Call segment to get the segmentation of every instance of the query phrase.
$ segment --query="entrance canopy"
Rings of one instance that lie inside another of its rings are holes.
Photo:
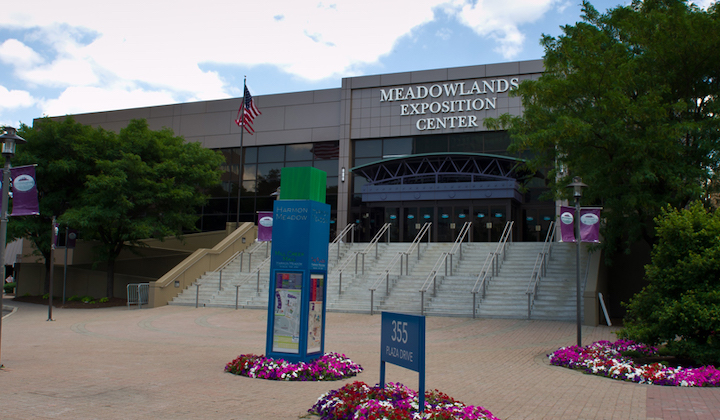
[[[432,153],[395,157],[352,168],[352,172],[365,178],[368,183],[362,187],[362,202],[431,200],[513,198],[521,202],[520,183],[533,175],[523,168],[523,160],[505,156],[471,153]]]

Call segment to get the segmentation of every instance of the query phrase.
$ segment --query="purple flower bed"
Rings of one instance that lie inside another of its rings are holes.
[[[353,362],[344,355],[333,353],[327,353],[309,363],[291,363],[281,359],[270,359],[260,355],[248,354],[239,356],[234,360],[226,365],[225,371],[231,373],[252,378],[289,381],[327,381],[338,380],[354,376],[363,370],[361,366]]]
[[[621,356],[624,351],[635,351],[644,356],[654,356],[658,354],[656,348],[628,340],[620,340],[615,342],[605,341],[599,341],[585,347],[571,346],[561,348],[548,355],[551,364],[581,370],[587,373],[639,383],[671,386],[704,387],[713,387],[720,386],[720,371],[713,366],[705,366],[696,368],[682,367],[670,367],[659,363],[655,363],[636,366],[632,358]]]
[[[397,383],[388,383],[384,389],[377,386],[371,387],[363,382],[356,381],[341,388],[330,392],[321,396],[313,407],[307,412],[320,416],[322,420],[416,420],[425,419],[498,420],[492,413],[482,407],[472,406],[467,406],[436,390],[426,391],[425,396],[425,408],[423,413],[418,412],[419,403],[417,392]]]

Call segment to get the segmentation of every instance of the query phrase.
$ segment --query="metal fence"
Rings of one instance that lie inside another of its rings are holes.
[[[138,283],[134,284],[127,284],[127,304],[129,309],[131,305],[138,305],[138,308],[141,309],[143,304],[147,305],[149,296],[149,283]]]

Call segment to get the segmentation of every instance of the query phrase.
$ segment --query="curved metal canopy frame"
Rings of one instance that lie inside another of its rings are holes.
[[[352,168],[350,171],[366,178],[369,185],[388,185],[430,183],[443,183],[452,182],[453,177],[459,182],[469,182],[515,180],[521,181],[535,175],[522,168],[525,160],[505,156],[471,153],[430,153],[395,157]]]

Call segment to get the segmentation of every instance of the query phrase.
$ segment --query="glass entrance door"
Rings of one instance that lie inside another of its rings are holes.
[[[418,216],[418,207],[408,207],[403,209],[403,229],[404,233],[403,242],[411,242],[414,238],[422,225]]]
[[[436,240],[439,242],[453,242],[455,238],[454,234],[455,228],[453,213],[453,207],[438,207],[437,238]]]

